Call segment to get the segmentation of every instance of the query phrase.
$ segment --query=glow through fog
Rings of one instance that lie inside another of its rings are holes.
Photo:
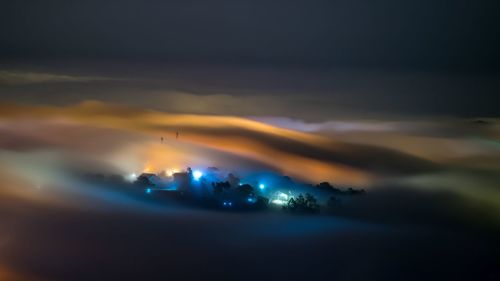
[[[193,172],[193,176],[194,180],[198,181],[203,175],[204,174],[200,171],[198,170],[196,170]]]
[[[491,180],[476,171],[496,171],[500,164],[497,144],[500,135],[496,121],[490,120],[491,126],[478,126],[466,120],[442,121],[439,126],[442,137],[435,137],[436,123],[416,122],[405,122],[406,131],[412,129],[411,134],[396,131],[384,132],[345,132],[334,137],[285,129],[237,117],[170,114],[96,102],[88,102],[73,106],[62,107],[50,106],[28,106],[0,105],[0,129],[2,133],[0,144],[6,151],[15,151],[17,155],[4,153],[3,168],[9,168],[22,178],[27,178],[33,187],[40,183],[39,176],[27,171],[27,164],[13,165],[16,159],[28,152],[27,157],[33,159],[32,151],[48,151],[54,163],[93,172],[109,171],[116,174],[124,174],[147,170],[158,174],[167,167],[230,167],[235,171],[272,171],[297,179],[314,183],[327,181],[338,184],[369,187],[388,180],[392,180],[419,187],[441,188],[497,205],[500,201],[495,180]],[[467,138],[472,132],[476,138]],[[131,174],[127,181],[135,178]],[[181,132],[176,139],[176,131]]]
[[[282,205],[287,203],[288,202],[291,197],[292,199],[292,197],[285,193],[281,192],[277,191],[271,201],[271,203],[278,205]]]

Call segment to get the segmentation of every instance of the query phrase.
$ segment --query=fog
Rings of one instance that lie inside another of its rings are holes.
[[[338,280],[380,279],[433,280],[447,279],[466,280],[480,275],[492,280],[498,277],[499,190],[498,163],[498,125],[494,119],[485,124],[460,119],[439,121],[439,130],[422,120],[387,126],[387,121],[344,120],[342,127],[317,124],[314,130],[301,130],[302,125],[291,120],[285,125],[272,119],[257,121],[233,117],[171,114],[104,103],[89,102],[66,107],[3,105],[1,113],[0,159],[2,186],[1,190],[0,271],[5,280],[87,280],[95,277],[126,280],[169,278],[180,279],[210,279],[221,278],[248,279],[318,279],[325,276]],[[138,196],[130,196],[115,188],[93,182],[81,176],[91,173],[127,175],[132,172],[157,172],[168,169],[182,169],[188,166],[203,168],[214,166],[248,179],[264,174],[289,175],[296,182],[315,184],[327,180],[338,186],[350,186],[367,189],[367,195],[346,200],[336,213],[306,216],[292,215],[277,211],[252,213],[224,212],[186,206],[170,201],[157,201]],[[447,153],[425,153],[432,146]]]
[[[448,194],[424,194],[420,192],[395,190],[374,191],[357,202],[351,201],[345,210],[334,216],[317,215],[305,216],[269,212],[259,213],[218,212],[175,205],[170,202],[157,203],[126,197],[106,191],[105,187],[81,185],[79,188],[88,188],[91,194],[83,193],[61,196],[59,189],[46,188],[47,196],[65,197],[64,203],[23,197],[1,197],[1,246],[2,273],[6,280],[85,280],[97,278],[129,280],[146,279],[179,279],[188,280],[224,278],[243,280],[267,280],[285,278],[293,280],[309,279],[318,280],[327,276],[339,280],[383,279],[391,278],[413,280],[423,279],[436,280],[451,278],[458,280],[468,280],[481,276],[494,280],[498,275],[498,228],[493,227],[495,221],[477,217],[485,214],[476,209],[460,210],[449,205],[458,204],[462,208],[464,202]],[[430,261],[429,265],[422,269],[422,263]],[[471,219],[463,214],[476,216]]]

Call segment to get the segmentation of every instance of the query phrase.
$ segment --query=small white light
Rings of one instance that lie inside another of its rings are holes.
[[[137,175],[134,173],[127,175],[126,178],[128,181],[133,182],[136,180],[137,180]]]

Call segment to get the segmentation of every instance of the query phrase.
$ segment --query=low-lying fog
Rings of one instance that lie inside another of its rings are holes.
[[[333,280],[436,280],[497,279],[500,275],[499,225],[498,124],[490,119],[487,124],[464,120],[443,120],[438,127],[419,121],[404,124],[359,122],[319,124],[314,131],[300,129],[304,124],[273,119],[260,120],[264,123],[233,117],[190,115],[176,115],[91,102],[69,107],[4,106],[0,112],[0,179],[0,277],[4,280],[70,280],[117,279],[121,280],[174,279],[212,280],[227,278],[242,280],[310,280],[327,278]],[[187,168],[216,166],[239,172],[243,177],[257,171],[287,175],[298,181],[313,183],[329,181],[335,185],[365,188],[367,195],[345,202],[336,214],[294,215],[278,212],[224,212],[184,206],[173,202],[155,202],[140,197],[128,196],[115,189],[88,181],[78,176],[85,173],[122,174]]]

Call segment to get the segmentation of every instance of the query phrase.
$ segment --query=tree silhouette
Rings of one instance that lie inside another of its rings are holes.
[[[213,191],[215,194],[219,194],[226,190],[230,189],[231,187],[230,183],[227,181],[223,182],[212,182]]]
[[[227,181],[231,184],[231,186],[235,187],[239,185],[240,181],[240,178],[239,178],[232,173],[229,173],[227,177]]]
[[[333,186],[328,182],[321,182],[320,184],[316,185],[316,188],[323,190],[332,192],[337,193],[341,193],[342,191],[340,189],[336,188]]]
[[[141,187],[153,186],[154,185],[150,180],[147,175],[143,174],[142,173],[134,182],[134,184]]]
[[[254,190],[254,189],[251,185],[247,184],[243,184],[243,185],[237,187],[238,192],[242,193],[244,195],[252,195]]]
[[[318,212],[320,207],[317,203],[317,202],[316,198],[312,195],[306,192],[305,196],[301,194],[300,194],[295,198],[290,198],[288,202],[283,207],[284,210],[289,211],[295,213],[314,213]]]
[[[363,189],[358,189],[348,188],[347,191],[345,191],[346,194],[353,195],[360,195],[365,194],[365,190]]]

